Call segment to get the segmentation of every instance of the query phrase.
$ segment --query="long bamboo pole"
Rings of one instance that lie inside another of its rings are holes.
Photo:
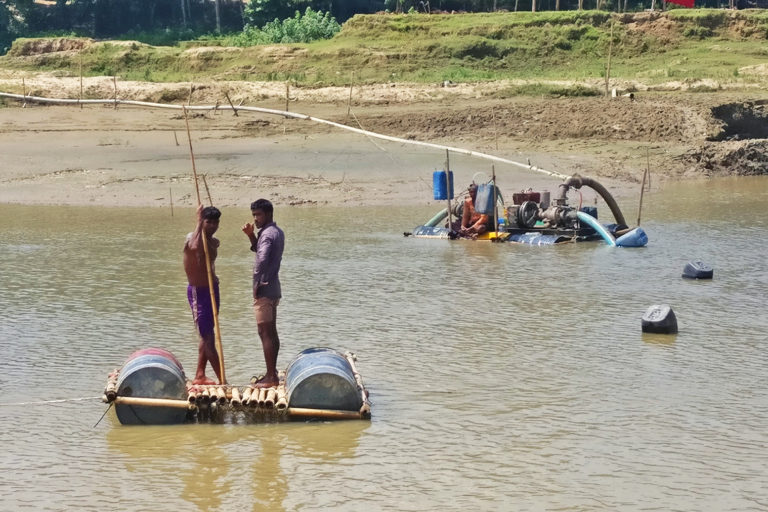
[[[361,413],[354,411],[328,410],[301,408],[289,407],[287,410],[287,415],[295,417],[319,418],[330,419],[361,419]]]
[[[560,179],[566,179],[570,176],[554,171],[546,170],[530,164],[526,164],[501,157],[468,149],[397,137],[382,134],[303,114],[259,107],[238,106],[239,112],[256,112],[271,115],[276,115],[319,123],[371,137],[393,142],[449,151],[468,156],[507,164]],[[174,105],[131,100],[117,99],[118,104],[142,107],[173,109],[177,110],[186,109],[196,111],[209,111],[219,109],[226,110],[232,107],[216,105],[201,105],[186,107],[182,105]],[[60,104],[77,104],[78,100],[29,96],[0,92],[0,97],[22,100],[29,102]],[[113,100],[86,99],[82,100],[82,104],[112,104]]]
[[[156,398],[134,397],[119,396],[115,398],[114,402],[117,406],[121,404],[128,405],[143,406],[166,407],[189,409],[193,409],[197,407],[186,400],[166,399]]]
[[[211,302],[213,314],[215,331],[215,347],[219,357],[220,377],[220,384],[226,384],[225,368],[218,316],[218,307],[216,301],[210,257],[206,233],[202,233],[203,246],[205,256],[208,281],[211,298]],[[187,112],[186,108],[183,108],[184,115],[189,145],[194,180],[197,198],[197,204],[201,205],[201,199],[193,149]]]

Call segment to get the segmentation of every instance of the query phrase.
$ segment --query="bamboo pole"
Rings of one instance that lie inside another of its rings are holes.
[[[108,381],[105,388],[104,395],[107,402],[113,402],[117,396],[117,385],[119,370],[115,369],[108,377]]]
[[[117,110],[118,102],[118,97],[116,80],[116,76],[113,75],[114,95],[114,109]]]
[[[449,237],[452,227],[451,197],[451,182],[450,171],[449,156],[449,152],[446,148],[446,169],[445,173],[446,177],[446,191],[447,203],[448,223],[448,227]]]
[[[271,388],[268,388],[265,398],[265,407],[270,409],[274,408],[277,393],[275,387]]]
[[[190,87],[188,97],[187,107],[191,106],[191,100],[193,92],[194,87],[192,81],[190,81]]]
[[[202,178],[206,192],[208,198],[209,204],[213,205],[213,203],[210,192],[207,182],[206,175],[202,175]]]
[[[276,408],[280,411],[284,411],[288,406],[285,387],[280,385],[277,389],[277,398],[275,404]]]
[[[225,389],[222,387],[217,387],[216,390],[216,396],[217,394],[219,404],[225,404],[227,401],[227,395]]]
[[[294,417],[312,418],[331,419],[341,420],[346,419],[362,419],[359,412],[352,411],[330,410],[299,408],[290,407],[286,410],[288,415]]]
[[[215,333],[215,346],[219,357],[220,375],[220,384],[226,384],[225,368],[218,316],[218,308],[215,295],[209,249],[206,234],[202,233],[203,246],[206,262],[206,266],[214,321]],[[188,119],[187,110],[183,109],[189,145],[192,167],[194,181],[197,198],[197,204],[201,205],[201,200],[197,174],[189,124]]]
[[[195,404],[191,404],[186,400],[171,399],[153,398],[137,397],[117,396],[114,402],[117,405],[131,405],[138,406],[161,407],[192,409],[196,408]]]
[[[22,76],[23,95],[24,100],[23,101],[22,108],[26,108],[27,104],[26,97],[26,91],[25,78],[23,77]]]
[[[244,106],[239,108],[240,112],[246,111],[279,116],[319,123],[366,136],[392,142],[448,151],[476,158],[484,159],[514,166],[560,179],[566,180],[569,176],[532,165],[511,160],[498,156],[458,147],[444,145],[386,135],[303,114],[259,107],[252,107]],[[178,110],[186,109],[192,111],[209,111],[221,108],[229,109],[218,105],[203,105],[187,107],[180,105],[165,104],[132,100],[117,100],[121,105]],[[48,98],[32,96],[27,97],[16,94],[0,92],[0,97],[44,103],[63,104],[77,104],[77,99]],[[83,104],[111,104],[114,100],[93,99],[91,100],[83,100]]]
[[[351,104],[353,92],[353,85],[354,84],[350,83],[349,92],[348,103],[347,116],[345,120],[345,124],[348,124],[348,120],[351,112]]]
[[[173,204],[172,189],[173,188],[169,187],[169,197],[170,207],[171,217],[175,216],[174,215],[173,208]]]
[[[641,220],[641,215],[643,199],[645,188],[646,177],[649,172],[647,168],[644,172],[641,187],[638,210],[637,226],[640,226]]]
[[[197,399],[197,391],[195,387],[190,387],[188,391],[188,402],[191,403],[196,403]]]
[[[497,199],[497,190],[495,170],[495,166],[492,164],[492,171],[493,193],[493,219],[494,231],[496,235],[497,240],[499,236],[498,231],[498,222]]]
[[[210,393],[207,387],[204,387],[202,390],[201,402],[206,404],[210,402],[211,398]]]
[[[265,405],[267,392],[267,388],[259,388],[259,390],[257,402],[260,407],[262,407]]]
[[[355,360],[356,362],[356,355],[351,352],[346,352],[344,355],[348,362],[351,368],[359,391],[361,395],[362,405],[360,411],[361,418],[370,418],[371,412],[370,407],[370,403],[368,399],[368,393],[365,387],[361,376],[356,367]]]
[[[250,402],[252,394],[253,389],[249,386],[245,388],[243,392],[241,401],[243,405],[250,405]]]
[[[240,393],[238,387],[234,386],[231,390],[232,394],[231,403],[236,406],[240,406],[242,402],[241,403],[241,398]]]

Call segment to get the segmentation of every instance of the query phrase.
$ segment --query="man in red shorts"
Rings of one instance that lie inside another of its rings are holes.
[[[214,323],[214,316],[209,285],[206,261],[202,236],[206,237],[207,245],[210,258],[212,278],[217,309],[219,305],[219,296],[218,279],[215,273],[214,264],[220,243],[213,235],[218,229],[221,212],[213,206],[205,207],[199,205],[197,209],[197,224],[195,230],[187,235],[183,252],[183,262],[188,281],[187,293],[189,302],[200,338],[199,347],[198,364],[193,384],[216,384],[213,380],[205,376],[206,364],[210,363],[219,380],[219,384],[225,384],[221,381],[219,356],[215,346]]]

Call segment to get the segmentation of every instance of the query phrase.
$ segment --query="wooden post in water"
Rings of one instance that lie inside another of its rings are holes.
[[[220,375],[220,384],[225,384],[226,382],[224,359],[218,317],[218,310],[213,283],[213,277],[207,238],[204,232],[202,234],[203,245],[206,261],[206,266],[214,321],[215,333],[215,345],[219,357]],[[201,199],[192,144],[187,112],[187,108],[183,107],[185,121],[189,144],[193,175],[197,198],[197,204],[201,205]]]
[[[447,201],[448,225],[447,223],[449,234],[452,228],[451,196],[451,188],[450,186],[451,182],[450,173],[449,156],[449,152],[446,148],[446,168],[445,172],[446,180],[446,193]]]
[[[613,38],[614,23],[612,19],[610,30],[610,37],[608,55],[606,70],[605,87],[605,91],[606,97],[610,97],[609,85],[611,65]]]

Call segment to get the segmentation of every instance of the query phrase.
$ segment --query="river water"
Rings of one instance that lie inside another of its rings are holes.
[[[485,510],[768,510],[768,339],[766,245],[768,238],[768,177],[668,185],[644,198],[643,223],[651,242],[642,249],[611,248],[600,242],[544,247],[406,238],[402,236],[440,207],[277,209],[276,219],[288,236],[282,274],[284,293],[277,320],[282,343],[279,365],[283,369],[299,351],[316,345],[354,351],[373,403],[373,420],[329,423],[186,425],[166,427],[121,427],[112,411],[96,425],[106,408],[99,400],[107,375],[137,349],[156,345],[171,350],[191,373],[196,363],[196,340],[186,298],[180,246],[192,225],[192,210],[140,209],[0,205],[0,343],[4,360],[0,380],[0,509],[7,510]],[[222,285],[221,332],[230,383],[244,384],[264,366],[249,303],[251,256],[239,226],[250,218],[245,207],[223,210],[219,269]],[[649,306],[671,304],[681,329],[678,335],[642,334],[640,319]],[[714,267],[713,281],[682,280],[683,266],[698,259]],[[627,220],[636,219],[637,203],[622,202]]]

